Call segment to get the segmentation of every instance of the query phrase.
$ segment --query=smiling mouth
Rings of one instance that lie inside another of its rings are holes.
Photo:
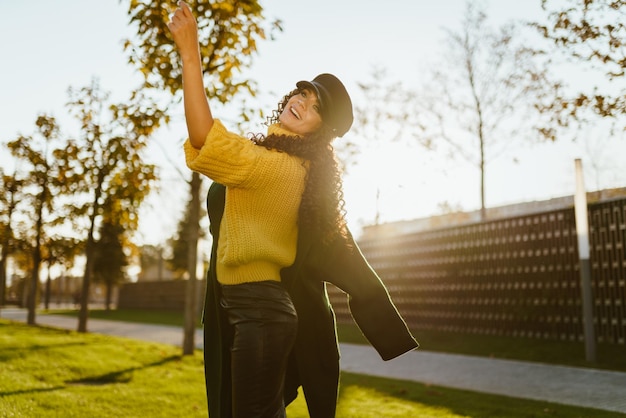
[[[299,120],[301,120],[301,116],[300,115],[297,111],[292,105],[290,108],[291,113]]]

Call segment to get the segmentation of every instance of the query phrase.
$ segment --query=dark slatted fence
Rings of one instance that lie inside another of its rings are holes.
[[[386,284],[397,306],[413,330],[430,329],[478,334],[579,341],[583,339],[580,277],[574,208],[401,235],[372,237],[358,242],[365,256]],[[624,248],[626,241],[626,199],[589,205],[590,240],[596,335],[599,342],[626,344],[626,256]],[[339,321],[351,321],[344,294],[329,285],[329,293]]]

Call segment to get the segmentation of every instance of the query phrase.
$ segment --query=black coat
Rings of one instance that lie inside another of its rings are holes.
[[[311,418],[327,418],[335,416],[339,375],[339,352],[336,335],[334,315],[327,296],[325,282],[332,283],[348,294],[351,314],[364,335],[384,360],[389,360],[417,347],[417,343],[393,304],[384,285],[362,255],[356,243],[351,239],[351,247],[340,240],[327,248],[319,244],[315,231],[300,230],[296,258],[293,265],[281,271],[281,280],[291,297],[298,315],[298,334],[290,357],[285,384],[285,403],[289,403],[296,398],[298,386],[302,386]],[[230,417],[230,402],[229,347],[222,342],[230,340],[229,330],[220,311],[219,298],[219,289],[215,275],[215,258],[226,189],[215,182],[210,189],[207,201],[213,239],[211,262],[207,277],[207,289],[204,309],[205,363],[209,416],[214,417]]]

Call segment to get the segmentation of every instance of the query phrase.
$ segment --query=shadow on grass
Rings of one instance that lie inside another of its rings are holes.
[[[521,399],[505,396],[474,392],[466,390],[446,388],[419,383],[362,375],[353,374],[343,372],[341,376],[341,384],[339,394],[339,400],[353,396],[350,392],[355,387],[378,392],[379,394],[404,401],[442,409],[459,416],[478,417],[507,417],[511,418],[534,417],[569,417],[592,416],[598,418],[605,418],[624,417],[620,413],[589,408],[556,404],[549,402],[525,399]],[[376,411],[382,414],[386,411]]]
[[[11,391],[0,391],[0,398],[19,395],[28,394],[34,394],[39,393],[50,392],[58,390],[65,389],[65,386],[54,386],[56,387],[45,388],[41,388],[27,389]]]
[[[24,357],[24,353],[27,352],[52,349],[57,348],[66,348],[80,346],[85,346],[89,344],[82,342],[69,342],[65,343],[37,344],[27,346],[13,345],[2,345],[2,348],[0,350],[0,362],[4,362],[19,357]]]
[[[156,367],[173,361],[177,361],[181,359],[181,355],[173,355],[155,362],[136,367],[129,368],[100,375],[94,376],[90,376],[79,379],[66,381],[65,383],[69,385],[103,385],[119,383],[127,383],[131,381],[135,371],[147,369],[151,367]]]

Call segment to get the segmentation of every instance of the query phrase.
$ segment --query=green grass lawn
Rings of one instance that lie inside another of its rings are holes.
[[[0,417],[150,417],[207,417],[201,351],[182,358],[179,347],[108,336],[32,326],[0,319]],[[619,417],[623,414],[476,393],[409,382],[342,373],[337,418],[424,417]],[[288,409],[288,418],[304,418],[308,415],[301,395]]]
[[[583,367],[587,367],[626,372],[626,358],[624,346],[615,344],[597,344],[597,363],[586,363],[583,342],[555,341],[536,339],[528,339],[430,331],[414,331],[422,350],[441,352],[537,362]],[[183,313],[163,311],[137,310],[90,310],[89,318],[182,326],[184,320]],[[361,344],[368,344],[363,336],[355,325],[346,325],[338,324],[338,331],[339,341]],[[63,314],[73,316],[78,316],[78,310],[49,310],[42,313]],[[199,321],[198,327],[202,326]]]

